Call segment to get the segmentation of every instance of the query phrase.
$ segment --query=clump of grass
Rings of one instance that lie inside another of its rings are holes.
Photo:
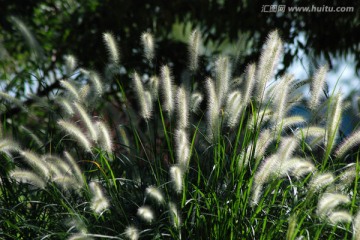
[[[152,72],[147,83],[140,78],[145,75],[138,70],[126,76],[134,83],[130,91],[118,80],[119,114],[122,120],[119,127],[114,120],[117,115],[108,116],[89,101],[93,96],[102,103],[107,97],[107,89],[97,72],[81,69],[86,81],[61,80],[62,91],[52,99],[61,109],[47,129],[37,130],[55,138],[42,139],[29,129],[32,139],[37,142],[39,149],[24,150],[8,138],[0,139],[0,149],[10,166],[1,181],[0,200],[6,210],[2,222],[12,222],[0,230],[25,236],[21,229],[38,229],[40,235],[71,239],[105,238],[110,239],[168,238],[175,239],[234,239],[245,238],[254,239],[277,238],[280,232],[287,232],[287,239],[296,239],[306,235],[313,239],[337,237],[347,239],[359,235],[359,226],[358,201],[358,152],[355,148],[359,143],[357,130],[340,143],[339,130],[342,117],[342,96],[338,94],[321,99],[321,92],[325,83],[327,68],[322,66],[316,73],[311,83],[311,98],[306,102],[296,92],[298,84],[290,73],[277,78],[275,74],[282,50],[282,42],[276,30],[269,34],[258,63],[249,64],[242,76],[232,76],[232,59],[228,56],[217,56],[213,75],[201,81],[203,88],[183,84],[177,85],[168,65],[160,66],[160,73]],[[200,30],[194,30],[189,38],[189,67],[193,74],[198,70],[201,41]],[[103,37],[112,64],[120,65],[119,51],[113,34],[105,33]],[[145,58],[153,68],[155,39],[150,33],[144,33],[141,37]],[[310,117],[295,113],[293,107],[305,103],[309,108]],[[68,56],[66,74],[70,75],[76,68],[76,59]],[[21,101],[3,92],[0,97],[15,105],[21,105]],[[312,120],[317,108],[325,113]],[[345,157],[354,163],[344,167]],[[31,226],[24,219],[30,219],[37,223]],[[135,93],[135,103],[128,96]],[[72,222],[67,227],[61,222]],[[64,131],[72,141],[62,135]],[[139,110],[132,109],[134,103]]]

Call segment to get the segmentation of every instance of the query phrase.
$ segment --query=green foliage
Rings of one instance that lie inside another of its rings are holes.
[[[156,67],[152,65],[148,47],[144,44],[149,69],[143,73],[140,68],[126,74],[132,81],[111,70],[121,68],[115,35],[103,34],[108,50],[108,60],[102,77],[92,70],[78,69],[74,57],[66,57],[67,65],[54,72],[60,79],[44,78],[49,84],[40,88],[44,91],[56,85],[60,90],[47,95],[13,97],[10,90],[1,94],[2,112],[2,138],[0,142],[1,164],[0,204],[2,213],[0,217],[0,236],[7,239],[91,239],[95,238],[114,239],[304,239],[352,239],[360,232],[359,198],[358,194],[359,152],[354,148],[358,142],[357,132],[338,147],[342,137],[340,131],[342,101],[340,93],[322,97],[322,90],[316,89],[316,100],[307,111],[309,116],[299,116],[291,111],[296,107],[309,105],[309,101],[301,96],[301,87],[309,83],[296,83],[291,75],[273,78],[283,45],[276,30],[269,34],[258,64],[249,65],[245,73],[238,77],[232,77],[233,61],[230,57],[219,56],[215,62],[213,78],[197,79],[197,67],[189,66],[191,74],[183,80],[175,79],[169,66]],[[193,65],[202,52],[193,50],[195,30],[191,36],[190,61]]]

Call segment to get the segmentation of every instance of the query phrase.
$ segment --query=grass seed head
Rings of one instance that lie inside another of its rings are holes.
[[[144,50],[144,54],[146,58],[150,63],[154,57],[154,41],[153,36],[150,32],[146,32],[141,35],[141,40]]]
[[[103,39],[106,46],[108,50],[110,58],[111,61],[117,64],[119,63],[120,56],[119,53],[117,45],[114,37],[112,33],[111,33],[108,32],[103,34]]]
[[[139,207],[137,211],[137,215],[143,220],[146,222],[151,224],[155,217],[153,212],[150,207],[146,206],[141,206],[143,207]]]

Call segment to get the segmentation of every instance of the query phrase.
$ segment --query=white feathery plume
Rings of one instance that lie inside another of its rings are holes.
[[[215,64],[216,84],[216,93],[218,100],[219,107],[220,106],[222,106],[228,91],[231,74],[229,59],[227,57],[223,57],[221,56],[216,60]]]
[[[91,153],[91,149],[92,145],[85,134],[84,134],[82,130],[81,130],[75,125],[67,121],[59,120],[58,123],[58,125],[62,127],[62,129],[69,133],[72,137],[76,139],[82,146],[86,150]]]
[[[137,211],[137,215],[142,219],[147,222],[150,223],[154,220],[155,217],[153,212],[150,207],[146,206],[143,206],[139,207]]]
[[[263,130],[260,134],[257,141],[256,142],[256,147],[254,153],[254,157],[257,159],[263,157],[267,148],[269,145],[273,140],[272,134],[271,134],[270,130],[266,129],[267,130]]]
[[[44,189],[46,186],[46,182],[36,174],[30,171],[24,170],[16,169],[10,172],[10,177],[20,182],[27,183],[28,183],[37,187],[41,189]]]
[[[67,161],[70,165],[73,171],[74,175],[80,184],[82,185],[84,184],[82,172],[79,166],[72,156],[66,151],[65,150],[64,155]]]
[[[218,136],[220,124],[219,112],[220,110],[216,93],[216,90],[213,82],[212,79],[208,78],[206,82],[206,86],[208,97],[207,122],[208,120],[208,136],[210,139],[214,139]]]
[[[139,231],[136,227],[132,226],[128,226],[125,228],[125,232],[124,232],[126,237],[130,240],[138,240],[139,238]]]
[[[143,118],[147,120],[150,119],[151,115],[151,101],[148,100],[145,94],[143,84],[138,74],[135,72],[133,77],[135,90],[136,94],[137,94],[138,100],[140,107],[140,114]]]
[[[333,174],[331,173],[324,173],[320,174],[313,176],[309,184],[309,186],[310,190],[316,192],[324,188],[333,183],[335,179]]]
[[[0,139],[0,152],[4,152],[6,153],[10,151],[15,151],[15,152],[20,150],[20,149],[19,145],[15,142],[11,140],[7,139]]]
[[[171,115],[173,111],[174,107],[173,88],[173,82],[171,74],[169,67],[165,65],[161,67],[161,84],[162,88],[163,104],[163,109],[169,113],[169,115]]]
[[[274,109],[273,122],[276,124],[280,124],[283,119],[286,113],[285,111],[286,109],[286,102],[288,98],[289,86],[292,80],[293,80],[293,76],[291,75],[284,75],[280,81],[275,88],[276,92],[274,98]]]
[[[60,98],[58,102],[59,102],[61,106],[66,113],[71,116],[74,115],[75,112],[74,111],[71,105],[66,99],[62,98]]]
[[[53,155],[47,154],[43,156],[42,157],[43,161],[45,161],[49,166],[50,171],[51,171],[56,175],[54,176],[72,175],[72,170],[70,166],[68,164],[58,157]]]
[[[183,173],[182,169],[178,166],[175,165],[170,168],[170,176],[172,181],[174,185],[174,189],[177,193],[181,193],[183,186]]]
[[[352,218],[351,214],[347,211],[335,211],[331,213],[330,213],[328,217],[328,218],[332,224],[345,223],[350,223],[352,222]]]
[[[180,166],[185,170],[188,168],[190,157],[190,145],[187,134],[185,131],[186,130],[180,129],[182,130],[177,130],[175,135],[176,151],[177,161]]]
[[[266,108],[267,109],[260,109],[258,113],[254,115],[252,115],[248,123],[248,128],[253,129],[254,129],[255,126],[260,129],[263,125],[264,124],[269,120],[272,115],[272,111],[270,109]]]
[[[331,98],[331,105],[329,110],[328,115],[326,130],[326,143],[328,150],[332,150],[333,147],[337,136],[337,132],[341,122],[342,108],[342,101],[340,93],[338,93],[335,97],[335,99]]]
[[[296,161],[293,161],[291,158],[288,162],[288,164],[292,167],[290,168],[291,174],[291,175],[295,176],[298,179],[307,174],[314,172],[316,169],[315,165],[311,162],[307,160],[296,159],[295,157]]]
[[[60,186],[63,190],[67,190],[72,189],[77,190],[81,188],[83,186],[79,184],[79,183],[75,178],[71,176],[67,176],[63,175],[64,176],[58,175],[60,176],[57,176],[52,179],[53,181],[54,182]]]
[[[252,194],[252,200],[251,205],[257,205],[260,199],[262,189],[264,184],[269,181],[269,180],[272,175],[276,175],[279,171],[279,164],[278,155],[274,154],[265,159],[258,170],[257,171],[254,178]]]
[[[157,187],[153,186],[148,186],[150,187],[147,187],[145,191],[147,195],[151,197],[152,199],[156,201],[157,205],[158,203],[159,205],[164,203],[165,201],[163,194]]]
[[[275,69],[280,58],[282,51],[282,42],[278,34],[277,30],[270,32],[269,34],[263,48],[259,62],[257,70],[256,78],[257,84],[257,100],[262,101],[264,95],[266,84],[269,80],[273,77]]]
[[[337,149],[335,152],[335,155],[339,158],[343,157],[345,153],[354,147],[360,144],[360,130],[356,130],[358,131],[352,133],[347,139],[345,139]]]
[[[24,159],[38,174],[40,176],[46,180],[49,179],[50,175],[50,172],[49,167],[46,162],[34,153],[29,151],[21,151],[20,153],[24,158]]]
[[[105,151],[110,152],[112,151],[113,146],[110,134],[109,129],[105,124],[105,123],[99,121],[97,124],[96,124],[99,130],[101,135],[100,134],[101,146],[104,150],[105,148]]]
[[[294,137],[286,137],[282,139],[280,146],[277,152],[278,152],[279,160],[283,163],[289,159],[291,159],[290,158],[297,147],[298,145],[298,139]]]
[[[295,133],[296,136],[300,138],[303,137],[305,138],[310,137],[316,137],[325,136],[326,132],[325,128],[321,127],[313,126],[308,126],[310,127],[299,128]]]
[[[65,56],[65,60],[66,72],[69,77],[75,70],[77,66],[77,62],[76,58],[72,55],[67,55]]]
[[[177,229],[179,229],[181,225],[181,221],[179,213],[175,204],[171,202],[169,204],[169,211],[173,226]]]
[[[158,98],[159,81],[159,78],[157,76],[153,76],[149,79],[148,83],[149,87],[148,88],[151,94],[152,98],[152,99],[157,100]]]
[[[95,88],[95,92],[100,96],[102,95],[103,91],[103,83],[102,83],[100,75],[95,71],[89,71],[85,69],[81,68],[80,70],[82,74],[83,74],[88,77],[90,81]]]
[[[191,107],[190,111],[195,113],[196,112],[197,112],[203,99],[203,97],[200,92],[196,92],[191,95]]]
[[[110,33],[108,32],[103,34],[103,39],[106,46],[108,50],[110,56],[110,60],[117,64],[119,63],[119,53],[117,45],[114,36]]]
[[[58,167],[63,165],[59,164],[57,164],[52,162],[48,162],[49,169],[51,173],[51,179],[52,179],[58,176],[62,176],[64,173],[59,169],[62,167]]]
[[[340,185],[344,188],[345,188],[350,185],[355,181],[357,173],[356,172],[356,166],[350,166],[350,167],[340,174],[339,178],[340,180]]]
[[[287,129],[289,127],[296,125],[304,124],[308,121],[302,116],[300,115],[297,115],[293,116],[284,118],[277,124],[276,128],[280,128],[280,126],[282,130]]]
[[[191,34],[190,36],[188,48],[189,53],[190,65],[190,70],[195,72],[197,70],[198,66],[198,60],[200,48],[201,39],[201,35],[199,30],[197,29],[195,29]]]
[[[85,124],[86,127],[90,134],[90,137],[96,142],[98,139],[98,135],[96,129],[96,128],[90,117],[86,111],[79,103],[75,102],[73,104],[81,118]]]
[[[318,202],[316,214],[322,218],[323,218],[331,212],[332,212],[334,208],[341,204],[346,204],[350,202],[350,200],[348,196],[342,194],[334,193],[324,193]]]
[[[249,65],[248,65],[245,71],[245,87],[243,93],[243,105],[246,107],[251,97],[255,83],[256,80],[255,79],[256,66],[255,64],[251,64]]]
[[[95,71],[90,71],[89,77],[96,90],[96,92],[100,97],[103,93],[103,83],[102,83],[100,75]]]
[[[74,100],[78,101],[81,100],[79,95],[78,90],[73,84],[68,81],[64,80],[60,80],[60,82],[61,86],[65,88],[71,95],[74,99]]]
[[[228,96],[226,104],[225,111],[227,118],[227,123],[230,128],[232,128],[236,126],[238,124],[240,115],[242,111],[243,106],[242,103],[241,95],[240,91],[235,91],[231,93]]]
[[[99,214],[108,209],[110,204],[109,203],[109,202],[104,195],[103,192],[98,183],[94,182],[91,182],[89,185],[91,191],[93,196],[91,200],[91,208],[95,213]]]
[[[87,97],[89,96],[90,90],[91,89],[89,84],[86,84],[82,86],[79,90],[79,96],[82,102],[85,102]]]
[[[188,126],[189,111],[188,104],[187,94],[185,88],[183,87],[179,87],[177,93],[177,102],[176,100],[177,106],[177,125],[178,129],[186,129]]]
[[[313,110],[319,105],[320,95],[324,87],[326,75],[327,71],[328,73],[328,68],[325,64],[325,66],[320,67],[316,72],[313,78],[312,79],[311,86],[310,91],[311,89],[311,97],[309,103],[309,108]]]
[[[154,42],[153,35],[149,32],[144,32],[146,33],[142,33],[141,37],[141,41],[144,49],[144,53],[146,58],[150,63],[154,57]]]

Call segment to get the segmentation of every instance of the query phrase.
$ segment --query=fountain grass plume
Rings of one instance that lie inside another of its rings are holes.
[[[196,113],[199,109],[200,105],[203,100],[203,97],[201,93],[197,92],[196,92],[192,94],[191,97],[190,111],[194,113]]]
[[[163,110],[167,111],[170,116],[171,116],[174,109],[173,86],[173,82],[171,74],[171,72],[168,66],[167,67],[166,65],[161,67],[161,86],[163,101]]]
[[[312,177],[311,182],[310,180],[309,187],[310,191],[317,192],[333,183],[335,180],[335,178],[333,174],[331,173],[321,173],[323,174],[318,174]]]
[[[151,99],[146,99],[149,97],[147,97],[144,89],[143,84],[141,80],[139,75],[135,72],[133,76],[134,86],[136,94],[138,98],[138,100],[140,107],[140,114],[144,119],[149,120],[151,116],[152,112],[150,111],[152,110],[151,105],[152,104]]]
[[[173,165],[170,169],[170,174],[171,180],[173,184],[174,189],[177,193],[181,193],[182,192],[183,184],[183,171],[180,166]]]
[[[78,92],[78,90],[73,84],[68,81],[64,80],[60,80],[60,82],[61,86],[67,90],[76,102],[77,101],[81,101],[80,96]]]
[[[148,84],[148,88],[151,94],[151,96],[153,100],[157,100],[158,98],[159,82],[159,78],[157,76],[153,76],[149,79]]]
[[[284,118],[279,121],[275,127],[275,129],[280,129],[283,131],[290,127],[298,125],[303,125],[307,123],[307,121],[304,116],[298,115],[294,115],[296,116],[292,116]]]
[[[201,40],[201,35],[199,30],[197,29],[195,29],[191,34],[189,40],[188,48],[189,54],[190,65],[189,66],[190,70],[194,72],[198,69],[198,63],[199,55]]]
[[[187,93],[184,87],[184,86],[178,88],[177,93],[176,103],[177,105],[177,128],[180,129],[186,129],[188,126],[189,122],[189,113],[188,100]]]
[[[138,240],[139,238],[139,230],[135,227],[131,225],[132,226],[127,226],[124,233],[126,237],[130,240]]]
[[[92,194],[91,203],[91,208],[95,213],[100,214],[104,211],[108,209],[110,205],[109,202],[104,195],[102,190],[99,184],[95,182],[90,182],[89,186]]]
[[[323,218],[327,215],[334,210],[334,208],[341,204],[345,204],[350,203],[350,201],[349,197],[343,194],[335,193],[324,193],[318,202],[317,209],[317,215]]]
[[[221,107],[223,103],[228,92],[230,79],[231,77],[231,70],[230,63],[228,57],[221,56],[216,60],[215,65],[216,85],[215,83],[216,89],[216,93],[218,100],[219,107],[220,105]]]
[[[106,32],[108,33],[103,33],[103,39],[108,51],[109,55],[111,61],[117,64],[119,63],[120,57],[118,48],[114,37],[112,33]]]
[[[256,75],[257,87],[257,92],[256,97],[259,102],[262,102],[265,90],[266,84],[274,75],[275,70],[278,62],[281,56],[283,46],[277,30],[270,32],[263,47],[263,50],[259,62]]]
[[[143,220],[146,222],[151,224],[153,221],[155,217],[154,213],[150,207],[146,206],[143,206],[139,207],[137,211],[137,215]]]
[[[206,86],[208,97],[207,117],[208,125],[208,137],[211,141],[217,138],[220,129],[220,120],[219,116],[220,108],[216,91],[214,84],[212,80],[213,79],[208,78],[206,81]]]
[[[241,112],[242,112],[243,106],[243,102],[241,98],[241,92],[239,91],[235,91],[229,94],[228,95],[228,96],[225,108],[225,112],[226,116],[227,124],[230,128],[233,128],[238,124]]]
[[[346,152],[347,152],[354,147],[360,144],[360,130],[356,130],[358,131],[354,132],[342,142],[335,152],[336,157],[340,158],[344,156]]]
[[[169,212],[171,219],[172,225],[177,229],[179,229],[181,225],[181,221],[179,212],[175,204],[171,202],[169,204]]]
[[[351,214],[347,211],[333,211],[335,212],[331,212],[328,217],[329,221],[333,224],[346,223],[350,223],[352,222],[352,218]]]
[[[95,124],[92,121],[90,117],[86,111],[83,106],[76,102],[73,103],[73,104],[79,115],[85,124],[85,126],[89,132],[90,134],[91,139],[96,142],[98,140],[98,136]]]
[[[77,66],[77,59],[72,55],[66,55],[65,58],[65,65],[66,69],[66,73],[69,77],[74,72]]]
[[[342,110],[343,106],[342,105],[342,101],[340,93],[339,93],[332,97],[330,99],[330,108],[328,112],[328,116],[326,128],[326,134],[325,139],[327,148],[329,152],[332,150],[337,138],[338,129],[340,125],[341,121]]]
[[[190,145],[186,131],[182,129],[176,131],[175,136],[176,149],[177,163],[186,171],[188,167],[190,158]]]
[[[308,104],[310,109],[314,110],[319,104],[320,99],[320,95],[324,88],[326,76],[326,74],[328,71],[328,66],[326,65],[321,67],[316,71],[316,72],[313,78],[312,79],[310,90],[311,90],[311,97]]]
[[[99,122],[96,123],[98,129],[100,133],[100,143],[102,148],[106,151],[110,153],[111,152],[113,148],[113,144],[111,138],[109,129],[104,122],[99,121]]]
[[[59,120],[58,123],[59,126],[65,131],[70,134],[73,138],[77,140],[77,141],[86,151],[91,152],[92,143],[91,145],[91,143],[81,129],[80,129],[75,125],[72,123],[67,121]]]
[[[4,153],[12,152],[16,152],[20,150],[20,146],[15,142],[9,139],[0,139],[0,152],[6,152]]]
[[[153,186],[148,186],[150,187],[147,187],[145,191],[148,196],[154,200],[155,200],[155,202],[159,205],[164,204],[165,200],[163,194],[157,187]]]
[[[50,172],[49,167],[45,161],[40,157],[36,154],[30,151],[21,151],[20,153],[23,157],[26,162],[34,169],[36,173],[44,179],[47,180],[50,178]]]
[[[15,169],[16,170],[12,170],[9,175],[10,177],[11,178],[24,183],[28,183],[37,187],[41,189],[45,189],[46,185],[46,182],[40,177],[36,174],[32,172],[27,170]]]
[[[144,54],[146,58],[150,63],[154,57],[154,42],[153,35],[149,32],[143,32],[141,36],[141,42],[143,46],[144,52]]]
[[[286,104],[288,99],[289,87],[290,83],[294,80],[292,75],[284,75],[279,82],[275,87],[276,93],[274,97],[274,103],[273,101],[274,107],[273,122],[278,125],[280,121],[281,122],[284,117],[286,113]]]
[[[251,64],[249,65],[248,65],[245,71],[245,87],[242,94],[243,96],[243,105],[246,107],[251,98],[255,84],[256,78],[255,80],[256,66],[255,64]]]
[[[73,171],[74,175],[78,181],[79,183],[84,184],[82,171],[77,163],[71,155],[71,154],[66,151],[65,150],[64,155],[67,161],[71,167]]]

